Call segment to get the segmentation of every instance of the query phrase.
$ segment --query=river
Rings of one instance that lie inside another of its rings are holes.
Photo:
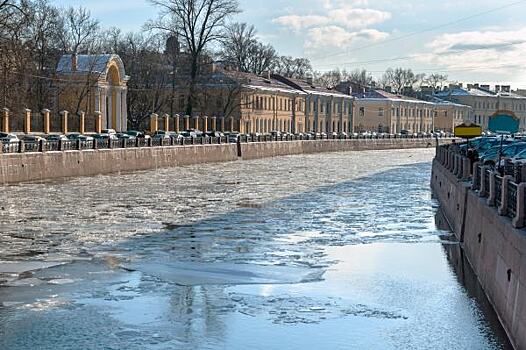
[[[195,166],[1,187],[0,197],[0,349],[388,349],[510,349],[506,337],[451,234],[436,227],[437,204],[430,194],[429,183],[433,150],[404,150],[318,154]]]

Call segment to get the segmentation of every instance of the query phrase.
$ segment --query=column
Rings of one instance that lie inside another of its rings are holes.
[[[221,130],[222,132],[226,131],[225,128],[225,117],[223,117],[225,116],[221,117],[220,122]]]
[[[115,121],[115,127],[116,131],[123,131],[123,129],[121,123],[122,118],[121,117],[121,112],[122,102],[121,97],[122,97],[121,93],[122,91],[121,87],[114,87],[114,91],[112,94],[112,97],[114,93],[115,95],[115,101],[111,101],[116,103],[115,110],[116,110]]]
[[[128,125],[127,104],[127,88],[123,86],[121,93],[121,127],[124,131],[128,130]]]
[[[50,110],[48,109],[43,109],[41,113],[42,113],[43,117],[43,131],[45,134],[49,134],[50,132]]]
[[[186,115],[184,117],[184,126],[185,130],[189,130],[190,128],[190,116]]]
[[[158,131],[158,115],[154,113],[150,115],[150,131],[152,134]]]
[[[62,132],[63,134],[67,134],[68,132],[68,116],[69,112],[64,110],[65,111],[60,112],[60,114],[62,117]]]
[[[177,113],[174,117],[174,128],[175,132],[179,133],[180,129],[180,117]]]
[[[171,131],[170,130],[170,125],[169,116],[168,114],[164,114],[163,119],[164,117],[164,130],[167,132]]]
[[[211,119],[212,127],[212,131],[217,131],[217,119],[216,117],[212,117]]]
[[[85,112],[81,111],[79,114],[79,132],[80,134],[84,134],[85,132]]]
[[[108,115],[107,106],[108,108],[107,101],[107,94],[105,89],[103,90],[101,90],[101,102],[100,100],[101,108],[99,111],[100,111],[102,119],[102,128],[107,128],[108,126]]]
[[[234,132],[234,117],[230,117],[229,120],[230,118],[230,132]]]
[[[9,110],[8,108],[4,108],[3,110],[2,125],[2,131],[6,133],[9,133]]]
[[[193,117],[194,121],[194,128],[195,130],[199,130],[199,116],[195,116]]]
[[[100,87],[97,87],[95,93],[95,103],[94,110],[97,111],[101,111],[101,91]]]
[[[29,109],[25,109],[24,112],[24,133],[26,134],[30,134],[31,132],[31,110]]]
[[[203,130],[205,133],[208,132],[208,118],[209,117],[205,116],[203,118]]]
[[[95,132],[97,133],[101,133],[102,129],[102,113],[99,111],[97,111],[94,113],[95,117]]]

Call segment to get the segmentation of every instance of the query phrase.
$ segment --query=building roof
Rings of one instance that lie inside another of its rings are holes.
[[[303,91],[296,89],[270,76],[260,76],[255,74],[217,68],[211,75],[208,84],[225,85],[230,85],[234,82],[241,85],[243,88],[262,91],[287,93],[291,94],[302,95],[306,94]]]
[[[458,107],[462,107],[471,109],[473,107],[466,105],[457,103],[450,101],[444,100],[435,96],[427,96],[429,97],[429,101],[437,105],[445,106]]]
[[[381,100],[397,102],[407,102],[414,103],[431,104],[431,102],[421,100],[411,97],[398,94],[395,94],[387,92],[386,91],[377,89],[378,90],[372,90],[362,93],[353,93],[352,95],[356,98],[360,100]]]
[[[307,80],[289,78],[277,74],[273,74],[272,77],[294,88],[301,90],[305,93],[315,95],[335,97],[348,98],[352,98],[352,96],[343,93],[337,90],[332,89],[324,87]]]
[[[114,54],[79,55],[77,55],[77,67],[75,71],[72,66],[72,55],[68,54],[61,57],[57,65],[57,73],[62,74],[98,74],[105,76],[107,73],[109,66],[112,61],[116,62],[121,79],[127,80],[128,78],[125,73],[123,62],[118,55]]]
[[[511,92],[506,92],[502,91],[496,92],[480,88],[462,89],[464,88],[453,88],[453,89],[437,92],[434,96],[441,98],[445,98],[463,96],[491,97],[502,97],[509,98],[526,99],[526,96],[522,96],[518,94]]]

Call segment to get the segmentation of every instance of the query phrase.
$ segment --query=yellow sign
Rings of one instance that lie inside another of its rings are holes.
[[[482,135],[482,130],[481,126],[473,124],[462,124],[455,127],[455,137],[462,138],[473,138],[478,137]]]

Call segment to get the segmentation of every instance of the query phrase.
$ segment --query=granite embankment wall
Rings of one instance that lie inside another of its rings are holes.
[[[433,164],[432,187],[436,196],[451,227],[461,244],[466,256],[477,276],[480,283],[496,312],[513,345],[517,349],[526,349],[526,231],[514,229],[510,218],[499,216],[496,208],[488,206],[485,198],[480,198],[477,193],[471,190],[469,183],[461,181],[436,160]]]
[[[55,179],[65,177],[85,176],[171,167],[205,163],[234,161],[238,159],[237,144],[223,144],[221,145],[178,146],[172,147],[154,147],[73,151],[36,153],[0,154],[0,184],[4,184]]]
[[[334,140],[271,142],[249,143],[241,143],[241,150],[242,158],[246,160],[278,156],[301,154],[307,154],[329,152],[355,151],[372,150],[406,149],[417,148],[427,148],[436,146],[436,141],[432,139],[354,139],[350,140]],[[439,143],[450,143],[451,139],[440,139]]]
[[[252,159],[288,155],[324,152],[395,149],[435,147],[435,141],[430,139],[378,139],[360,140],[322,140],[271,142],[254,142],[238,144],[172,146],[117,149],[107,149],[57,152],[31,153],[0,154],[0,184],[7,184],[54,179],[66,177],[85,176],[171,167],[205,163],[234,161],[240,159]],[[441,143],[451,142],[447,139],[440,139]]]

